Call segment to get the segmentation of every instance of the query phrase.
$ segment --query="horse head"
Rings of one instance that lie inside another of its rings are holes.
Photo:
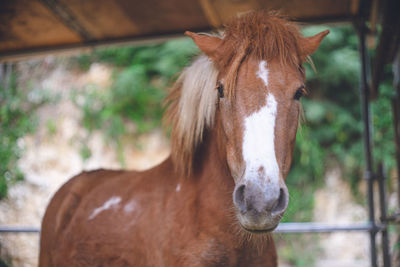
[[[215,86],[218,96],[215,118],[215,125],[222,133],[219,141],[231,175],[235,183],[233,194],[233,202],[239,223],[246,230],[253,233],[269,232],[276,228],[288,205],[289,195],[285,182],[291,165],[301,107],[299,100],[305,91],[305,75],[302,64],[318,47],[321,41],[330,31],[325,31],[311,37],[303,37],[295,25],[275,16],[266,21],[258,14],[236,20],[226,26],[223,37],[185,32],[211,60],[219,71]]]

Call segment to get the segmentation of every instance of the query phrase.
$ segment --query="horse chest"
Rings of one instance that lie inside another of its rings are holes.
[[[177,256],[177,261],[170,266],[195,266],[212,267],[216,266],[237,267],[251,267],[255,266],[272,267],[277,267],[277,257],[274,245],[270,244],[261,248],[253,245],[238,247],[239,242],[229,238],[221,239],[219,240],[209,236],[200,236],[200,237],[192,241],[190,245],[186,246]]]

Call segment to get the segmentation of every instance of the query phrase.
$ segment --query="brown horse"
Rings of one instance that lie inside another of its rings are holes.
[[[287,207],[289,197],[285,182],[291,163],[300,110],[299,99],[304,92],[305,73],[302,64],[310,54],[315,51],[328,30],[307,38],[302,36],[295,25],[275,15],[258,12],[247,14],[227,24],[222,37],[187,32],[204,54],[196,59],[180,76],[167,99],[168,108],[166,117],[172,128],[171,138],[172,150],[171,156],[158,166],[144,172],[99,170],[80,174],[69,181],[56,193],[49,205],[43,220],[41,236],[40,266],[277,266],[277,256],[270,232],[277,226]]]

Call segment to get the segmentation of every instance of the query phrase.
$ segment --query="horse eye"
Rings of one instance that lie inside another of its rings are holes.
[[[224,96],[224,88],[223,84],[219,83],[218,82],[217,87],[219,98],[223,98]]]
[[[301,87],[296,90],[298,91],[296,91],[294,96],[294,100],[299,100],[305,93],[306,92],[304,86],[301,86]]]

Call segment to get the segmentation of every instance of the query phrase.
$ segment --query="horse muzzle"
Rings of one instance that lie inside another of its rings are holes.
[[[244,229],[252,233],[264,233],[273,231],[277,226],[288,206],[289,196],[287,188],[285,184],[278,185],[274,186],[270,185],[270,187],[248,182],[245,184],[243,183],[236,186],[233,195],[233,200],[237,213],[238,220]]]

